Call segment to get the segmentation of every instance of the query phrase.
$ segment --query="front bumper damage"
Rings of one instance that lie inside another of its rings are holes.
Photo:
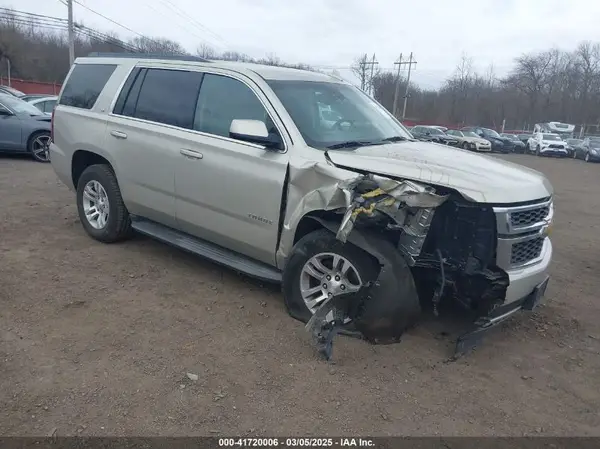
[[[549,276],[546,276],[545,280],[541,283],[528,295],[521,299],[499,307],[495,309],[486,316],[480,318],[473,323],[473,328],[468,332],[461,335],[457,340],[453,357],[457,358],[478,346],[486,334],[492,329],[521,310],[530,311],[537,307],[542,300],[546,290],[549,280]]]
[[[462,353],[479,340],[480,335],[501,321],[496,315],[504,303],[509,283],[509,275],[495,264],[496,238],[496,225],[494,213],[490,207],[470,201],[454,191],[407,180],[398,180],[337,165],[326,156],[327,164],[312,163],[308,166],[290,169],[288,188],[289,204],[299,204],[294,210],[288,209],[282,226],[284,231],[294,229],[301,217],[309,217],[332,232],[341,242],[349,242],[362,249],[378,261],[380,268],[376,278],[367,280],[357,293],[335,296],[323,302],[306,325],[320,353],[327,359],[331,358],[333,338],[339,333],[349,333],[379,345],[398,342],[401,336],[416,320],[424,300],[432,303],[434,315],[442,298],[457,300],[478,318],[472,331],[462,336],[457,343],[456,354]],[[284,260],[291,249],[289,234],[282,237],[277,256]],[[510,307],[520,310],[516,301]]]

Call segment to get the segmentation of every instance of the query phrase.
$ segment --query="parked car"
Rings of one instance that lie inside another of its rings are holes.
[[[4,152],[23,153],[27,152],[36,160],[40,162],[49,162],[49,149],[51,125],[49,116],[44,114],[35,107],[28,103],[14,96],[0,93],[0,151]]]
[[[47,113],[45,114],[51,115],[53,110],[56,105],[58,97],[56,96],[48,96],[42,97],[36,99],[32,99],[29,103],[36,107],[42,112]]]
[[[456,300],[478,316],[476,331],[461,337],[456,351],[468,350],[479,341],[480,335],[519,310],[530,310],[543,299],[553,247],[547,235],[553,217],[552,186],[542,173],[500,160],[439,145],[414,141],[405,128],[381,105],[353,85],[322,73],[254,64],[136,56],[78,58],[68,74],[53,115],[51,163],[59,179],[73,191],[82,227],[92,238],[107,243],[127,239],[134,230],[261,279],[282,283],[285,305],[292,316],[306,322],[321,353],[331,356],[331,339],[340,329],[357,331],[373,343],[392,343],[421,317],[421,304]],[[320,120],[319,103],[338,114],[349,126],[331,128]]]
[[[15,97],[19,97],[19,98],[25,95],[24,93],[14,88],[7,86],[2,85],[1,87],[0,85],[0,94],[7,94]]]
[[[50,95],[46,94],[27,94],[19,98],[25,101],[30,102],[36,99],[46,97]]]
[[[529,140],[527,146],[527,151],[535,154],[538,156],[552,156],[567,157],[569,154],[567,148],[567,144],[558,134],[550,133],[534,133],[532,137]]]
[[[576,148],[574,157],[577,159],[582,159],[588,162],[595,162],[600,161],[600,137],[586,137],[583,141],[582,145]]]
[[[514,148],[514,145],[512,141],[499,135],[496,131],[488,128],[480,127],[474,126],[476,127],[465,127],[460,130],[463,131],[469,131],[474,133],[480,137],[485,139],[489,141],[493,152],[508,153],[512,152]]]
[[[450,136],[445,133],[437,127],[429,126],[425,126],[419,125],[412,128],[411,132],[414,137],[419,140],[443,144],[454,146],[458,145],[458,140],[454,136]]]
[[[502,133],[501,136],[511,140],[514,146],[513,152],[516,153],[525,153],[525,143],[522,142],[517,135],[513,134],[506,133]]]
[[[525,146],[526,147],[528,142],[529,138],[531,138],[533,134],[526,133],[517,134],[519,139]],[[526,150],[526,148],[524,149]]]
[[[436,125],[429,125],[430,127],[439,129],[440,130],[443,132],[445,132],[449,129],[447,127]]]
[[[469,131],[449,130],[445,133],[454,137],[458,140],[457,146],[468,150],[482,152],[491,152],[491,145],[489,141],[478,136],[474,133]]]
[[[583,149],[583,141],[582,139],[578,139],[572,138],[573,139],[568,139],[566,140],[567,146],[568,156],[575,158],[576,158],[576,154],[577,150],[582,151]]]

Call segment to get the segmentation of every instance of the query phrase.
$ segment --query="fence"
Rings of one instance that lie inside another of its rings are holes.
[[[61,84],[56,83],[42,82],[26,80],[11,78],[10,86],[14,88],[27,94],[41,94],[56,95],[60,92]],[[4,85],[8,85],[8,79],[5,77],[0,77],[0,84]]]

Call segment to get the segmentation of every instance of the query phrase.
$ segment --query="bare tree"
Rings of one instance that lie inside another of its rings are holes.
[[[202,44],[197,47],[196,51],[196,55],[202,58],[209,59],[215,59],[217,58],[217,54],[216,50],[212,47],[206,44]]]

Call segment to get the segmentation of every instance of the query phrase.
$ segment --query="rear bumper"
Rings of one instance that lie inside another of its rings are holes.
[[[51,164],[57,176],[61,182],[67,186],[70,190],[74,191],[75,189],[73,185],[71,169],[71,159],[67,157],[63,151],[53,143],[51,143],[50,148],[50,158]]]

